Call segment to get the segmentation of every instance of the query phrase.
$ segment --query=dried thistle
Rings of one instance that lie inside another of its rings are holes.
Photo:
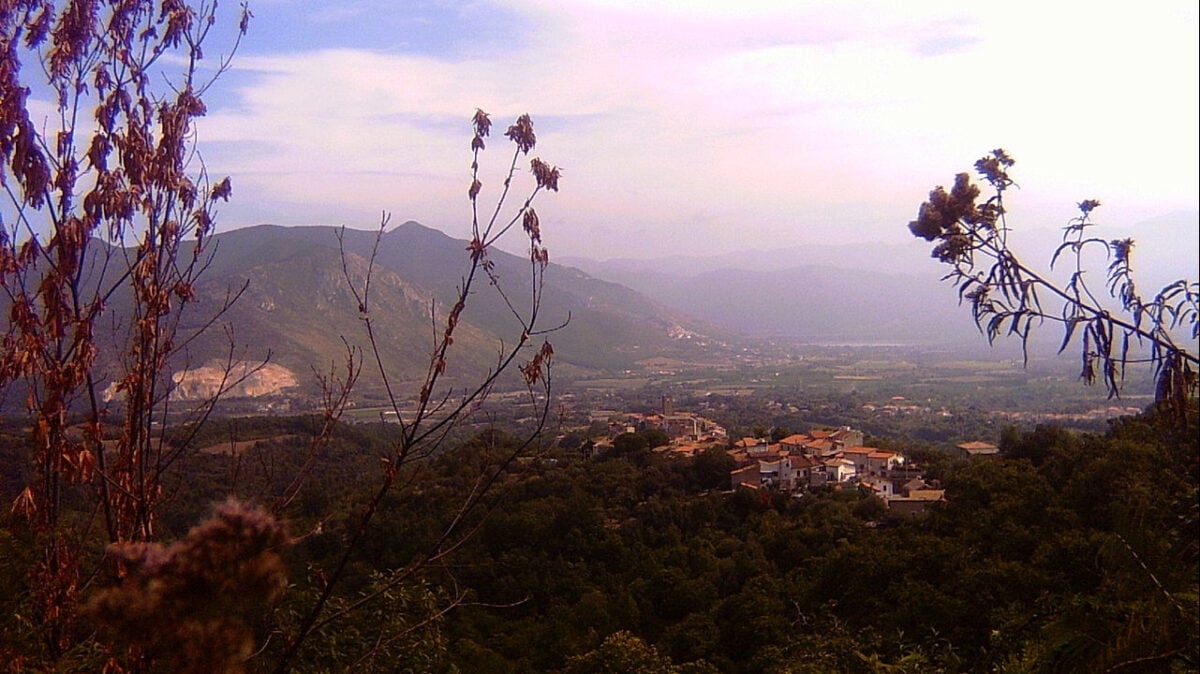
[[[1016,163],[1005,151],[997,149],[975,162],[976,171],[995,191],[983,204],[976,204],[980,191],[964,172],[957,175],[951,191],[937,186],[919,208],[918,217],[908,225],[913,235],[936,243],[931,255],[952,268],[944,278],[957,284],[960,303],[969,303],[975,322],[990,341],[1003,334],[1017,335],[1024,349],[1034,325],[1046,321],[1060,322],[1065,329],[1060,352],[1081,332],[1081,378],[1088,384],[1102,377],[1111,398],[1118,395],[1128,362],[1140,362],[1130,356],[1131,344],[1146,344],[1149,354],[1143,361],[1151,364],[1157,377],[1158,403],[1177,411],[1195,386],[1187,375],[1200,361],[1177,342],[1171,330],[1188,326],[1193,336],[1200,333],[1200,284],[1182,280],[1168,286],[1149,301],[1139,296],[1129,260],[1135,243],[1130,239],[1105,240],[1088,235],[1091,214],[1101,203],[1091,198],[1076,204],[1081,214],[1071,219],[1064,229],[1063,240],[1050,261],[1051,270],[1060,257],[1074,260],[1075,270],[1066,284],[1056,284],[1020,261],[1007,245],[1003,191],[1015,184],[1007,171]],[[1082,255],[1084,247],[1104,246],[1112,257],[1107,280],[1109,295],[1118,301],[1124,313],[1112,312],[1088,289]],[[1055,297],[1062,307],[1059,315],[1043,310],[1039,293]],[[977,260],[991,259],[990,267],[976,266]]]
[[[283,524],[261,510],[231,500],[218,507],[213,517],[193,528],[183,540],[166,546],[156,543],[115,543],[108,548],[123,577],[115,586],[96,592],[88,606],[89,614],[117,639],[149,657],[171,663],[172,671],[199,674],[203,672],[244,672],[243,664],[254,648],[253,621],[287,588],[286,570],[278,551],[290,541]]]

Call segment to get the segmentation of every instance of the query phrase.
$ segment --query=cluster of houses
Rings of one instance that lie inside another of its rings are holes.
[[[615,421],[609,416],[609,437],[646,428],[661,429],[670,440],[669,444],[654,449],[672,456],[692,457],[714,446],[727,450],[738,466],[729,476],[734,489],[767,489],[797,494],[815,488],[830,486],[837,489],[856,488],[875,495],[885,502],[895,517],[921,512],[931,504],[943,500],[945,492],[925,482],[921,470],[908,466],[904,456],[896,451],[864,446],[863,432],[846,427],[791,435],[773,443],[761,438],[744,438],[730,443],[726,430],[717,423],[696,414],[673,411],[669,397],[664,397],[661,414],[628,414]],[[995,453],[996,447],[983,443],[970,443],[959,448],[964,457]],[[611,443],[600,440],[591,451],[602,454]]]
[[[623,433],[631,433],[648,428],[661,430],[670,440],[670,444],[654,449],[679,457],[692,457],[712,447],[728,448],[727,429],[714,421],[693,413],[675,411],[670,396],[663,396],[661,412],[652,414],[620,413],[614,411],[600,410],[592,414],[593,421],[608,420],[608,439],[593,443],[589,451],[595,454],[602,454],[612,446],[611,439]]]
[[[863,432],[846,427],[833,430],[815,430],[782,438],[777,444],[754,438],[745,438],[736,442],[730,454],[739,464],[731,473],[731,482],[734,488],[767,489],[796,493],[823,486],[838,488],[855,487],[877,496],[887,504],[893,515],[906,515],[921,512],[931,504],[943,500],[945,491],[933,487],[924,481],[921,471],[907,465],[905,457],[897,451],[864,446]]]

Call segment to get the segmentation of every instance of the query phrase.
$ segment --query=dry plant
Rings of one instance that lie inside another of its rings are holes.
[[[0,190],[0,302],[7,314],[0,368],[5,413],[24,412],[29,418],[34,478],[11,508],[26,525],[39,552],[29,578],[29,613],[23,616],[35,646],[15,659],[49,670],[92,637],[79,619],[82,596],[102,573],[104,544],[124,545],[154,540],[156,519],[164,498],[163,475],[184,449],[165,442],[160,431],[172,414],[170,364],[184,358],[191,334],[181,329],[182,316],[195,305],[194,285],[211,260],[210,243],[218,204],[231,196],[229,179],[211,179],[197,150],[194,119],[205,114],[204,94],[228,66],[251,17],[244,4],[225,53],[206,61],[205,47],[216,24],[216,0],[191,3],[180,0],[13,0],[0,3]],[[209,307],[199,322],[209,328],[240,293],[234,288],[223,306]],[[82,496],[84,521],[68,520],[64,500]],[[237,384],[231,357],[224,390]],[[212,410],[211,401],[194,412],[202,417]]]
[[[1009,246],[1004,195],[1015,183],[1008,174],[1015,161],[999,148],[976,162],[975,169],[993,191],[984,203],[977,202],[981,192],[966,173],[958,174],[949,193],[940,186],[931,191],[909,228],[914,235],[937,243],[931,255],[952,268],[943,278],[956,284],[960,302],[969,304],[976,324],[991,342],[1003,335],[1015,335],[1026,349],[1034,328],[1049,321],[1063,326],[1060,354],[1078,338],[1082,364],[1081,376],[1088,384],[1101,380],[1112,397],[1119,395],[1128,364],[1148,364],[1155,373],[1156,403],[1182,419],[1189,396],[1196,394],[1198,356],[1186,348],[1189,339],[1193,345],[1200,335],[1200,282],[1182,279],[1167,285],[1148,300],[1140,294],[1134,279],[1131,260],[1133,239],[1106,240],[1092,234],[1091,214],[1101,203],[1088,199],[1077,204],[1081,214],[1069,221],[1050,263],[1051,270],[1062,261],[1073,265],[1068,279],[1061,284],[1022,261]],[[1096,292],[1090,284],[1084,252],[1103,249],[1109,261],[1104,292]],[[1051,303],[1049,310],[1043,306],[1043,297]]]
[[[388,378],[371,312],[371,266],[356,295],[368,341],[368,356],[382,376],[402,430],[378,477],[378,484],[347,527],[343,554],[330,568],[314,570],[323,580],[309,607],[255,651],[254,632],[269,601],[279,596],[284,578],[278,549],[289,541],[279,521],[315,471],[315,459],[333,434],[363,365],[363,354],[348,347],[345,368],[323,376],[325,414],[302,468],[266,512],[230,503],[177,544],[159,544],[156,523],[167,497],[163,479],[215,405],[216,397],[188,410],[173,409],[171,369],[186,365],[190,333],[182,318],[198,311],[195,285],[213,259],[216,207],[232,195],[229,179],[211,180],[197,148],[194,120],[205,113],[204,94],[227,68],[251,17],[243,4],[234,39],[210,67],[204,47],[216,22],[216,0],[18,0],[0,3],[0,161],[0,303],[8,315],[0,364],[0,403],[12,414],[14,401],[28,417],[33,479],[10,508],[18,536],[30,543],[29,591],[20,614],[0,622],[0,662],[11,671],[162,671],[243,671],[248,663],[285,672],[300,666],[301,648],[354,614],[404,595],[406,583],[442,563],[478,525],[478,513],[494,506],[485,497],[521,454],[535,447],[549,415],[553,352],[540,319],[543,274],[549,262],[533,200],[544,191],[558,191],[559,169],[534,157],[531,161],[532,185],[516,208],[508,208],[519,179],[517,165],[537,143],[530,118],[523,115],[504,133],[516,146],[500,193],[484,213],[478,166],[492,122],[481,110],[473,118],[470,243],[457,299],[447,310],[430,307],[435,326],[425,378],[409,399]],[[353,601],[334,596],[383,501],[420,483],[423,461],[443,447],[451,430],[468,418],[506,371],[518,372],[539,419],[535,429],[480,472],[439,540],[404,566],[373,579],[371,590]],[[478,285],[494,285],[521,327],[499,345],[494,367],[469,388],[455,390],[444,383],[457,328]],[[527,238],[532,295],[520,298],[507,294],[489,256],[499,239],[519,231]],[[347,657],[363,662],[465,600],[453,592],[427,616]],[[212,330],[245,287],[187,323]],[[250,373],[229,348],[222,392]],[[169,442],[163,428],[183,428]]]
[[[136,671],[158,661],[174,672],[191,674],[240,673],[255,647],[254,618],[283,593],[287,585],[286,571],[279,550],[289,542],[283,523],[263,511],[230,501],[217,508],[214,516],[192,529],[184,539],[168,545],[157,543],[130,543],[113,546],[113,553],[130,570],[120,584],[96,592],[88,608],[96,621],[114,633],[114,639],[135,645],[128,669],[113,660],[106,664],[108,671]]]
[[[543,191],[558,191],[559,169],[535,156],[529,162],[532,181],[519,205],[508,212],[509,199],[517,188],[518,164],[537,145],[531,117],[522,114],[503,134],[515,145],[497,198],[485,208],[481,200],[480,161],[492,124],[488,114],[478,109],[473,118],[471,182],[467,192],[471,203],[471,238],[466,251],[465,270],[453,305],[439,317],[437,306],[430,306],[433,323],[428,363],[423,379],[409,397],[398,389],[378,348],[385,336],[377,333],[371,307],[371,284],[374,259],[389,219],[382,216],[367,274],[359,286],[347,267],[344,275],[353,290],[367,338],[367,357],[383,379],[388,403],[400,426],[400,434],[383,462],[378,485],[347,526],[341,552],[331,568],[314,570],[322,588],[291,630],[281,635],[285,644],[275,665],[275,672],[292,671],[305,643],[374,605],[388,600],[393,592],[434,568],[454,585],[446,560],[479,526],[478,514],[496,506],[485,498],[519,457],[537,447],[550,416],[553,349],[546,336],[566,323],[543,328],[540,315],[544,276],[550,258],[542,242],[541,223],[532,203]],[[500,452],[475,476],[454,515],[433,544],[400,567],[378,575],[369,590],[353,601],[333,602],[337,588],[345,580],[349,564],[363,542],[386,499],[419,489],[427,459],[444,449],[449,432],[470,418],[505,372],[517,369],[536,417],[536,425],[516,443]],[[494,366],[474,384],[460,389],[443,385],[458,329],[477,286],[485,280],[494,287],[518,323],[519,331],[499,345]],[[519,227],[526,239],[532,292],[529,297],[517,298],[508,293],[489,255],[498,242]],[[467,599],[465,593],[454,592],[426,616],[361,646],[362,653],[346,655],[360,665]],[[361,367],[361,356],[352,350],[340,387],[331,388],[326,399],[344,402],[344,385],[355,380]],[[331,404],[326,419],[340,408]]]

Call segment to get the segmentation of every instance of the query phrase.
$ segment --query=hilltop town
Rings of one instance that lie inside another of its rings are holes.
[[[930,505],[944,500],[944,492],[935,481],[927,482],[923,470],[900,451],[867,446],[862,431],[847,426],[790,434],[775,441],[761,437],[730,438],[727,429],[714,420],[691,412],[674,410],[670,396],[663,396],[661,411],[653,413],[627,413],[600,411],[593,414],[592,421],[606,423],[607,433],[602,439],[585,442],[581,448],[585,458],[601,457],[613,451],[624,437],[637,433],[653,438],[652,451],[674,458],[693,458],[710,451],[722,451],[732,460],[734,468],[728,473],[731,489],[767,490],[801,496],[813,490],[825,488],[837,490],[856,489],[879,498],[886,506],[890,517],[902,517],[922,513]],[[995,445],[979,441],[958,444],[958,454],[965,458],[993,455],[999,451]]]

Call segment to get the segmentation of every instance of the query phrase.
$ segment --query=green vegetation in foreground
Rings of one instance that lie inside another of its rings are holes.
[[[378,590],[381,599],[352,612],[300,654],[299,671],[335,671],[362,656],[383,633],[397,636],[375,652],[366,671],[557,672],[732,672],[1197,671],[1197,425],[1194,405],[1185,430],[1148,415],[1115,422],[1106,434],[1079,434],[1051,426],[1002,433],[1004,458],[969,462],[922,452],[928,478],[942,481],[948,502],[920,520],[889,521],[880,502],[853,491],[818,491],[797,499],[765,492],[723,492],[730,460],[718,450],[692,460],[670,460],[632,443],[606,459],[586,461],[567,451],[550,451],[512,472],[490,497],[491,511],[477,513],[475,534],[448,559],[393,586],[381,585],[386,571],[399,568],[436,540],[490,457],[515,440],[492,430],[426,462],[420,469],[420,487],[406,498],[389,499],[353,562],[352,576],[333,599],[335,610]],[[321,572],[341,549],[357,498],[396,427],[378,424],[341,427],[288,518],[296,543],[283,551],[291,584],[278,607],[255,628],[266,650],[248,662],[248,671],[269,671],[280,645],[265,638],[320,588]],[[163,518],[164,539],[178,538],[226,493],[263,501],[278,491],[299,460],[318,419],[223,420],[205,428],[202,444],[238,441],[240,455],[195,455],[179,468],[178,490]],[[36,653],[22,622],[28,533],[8,526],[0,533],[0,643]],[[23,449],[6,435],[5,466]],[[20,483],[6,473],[3,495],[8,499]],[[437,611],[455,601],[461,605],[442,616]],[[80,652],[82,670],[92,663]]]

